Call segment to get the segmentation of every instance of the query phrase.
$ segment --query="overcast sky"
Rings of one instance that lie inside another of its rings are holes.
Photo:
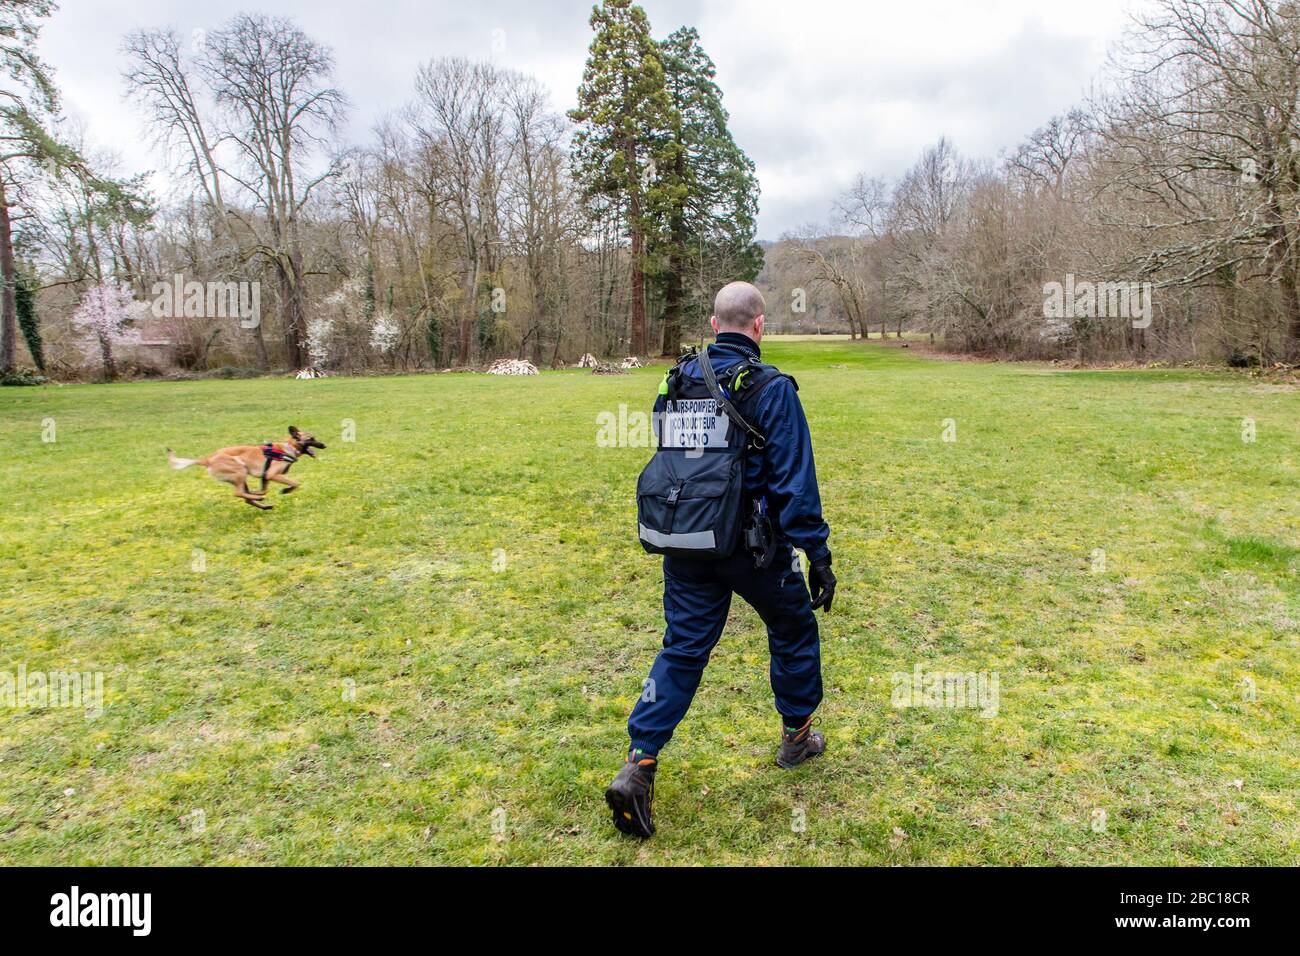
[[[992,157],[1082,98],[1124,31],[1133,0],[642,0],[657,39],[683,24],[696,26],[716,66],[735,138],[755,161],[762,190],[759,236],[774,240],[787,230],[828,219],[832,200],[859,171],[893,179],[909,166],[922,148],[946,133],[966,156]],[[353,103],[349,139],[364,142],[375,119],[408,101],[417,64],[444,54],[490,59],[536,76],[548,85],[558,109],[572,107],[591,35],[587,21],[592,3],[573,0],[314,0],[63,0],[41,37],[42,54],[55,69],[68,112],[85,122],[92,145],[118,154],[125,172],[167,168],[151,147],[139,115],[123,94],[120,37],[134,27],[176,26],[186,37],[246,10],[291,16],[312,36],[334,49],[337,82]]]

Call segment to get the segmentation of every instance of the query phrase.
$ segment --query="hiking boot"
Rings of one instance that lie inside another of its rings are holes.
[[[634,750],[605,792],[606,801],[613,813],[613,822],[618,831],[643,839],[649,838],[655,831],[652,808],[657,760]]]
[[[784,769],[790,769],[810,758],[825,752],[825,743],[823,735],[819,732],[811,729],[811,716],[800,728],[783,727],[782,742],[776,761],[777,765]]]

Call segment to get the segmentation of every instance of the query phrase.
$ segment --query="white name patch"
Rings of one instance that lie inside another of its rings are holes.
[[[665,447],[697,448],[727,446],[729,423],[726,413],[719,413],[715,400],[709,399],[680,400],[668,403],[663,414],[661,436]]]

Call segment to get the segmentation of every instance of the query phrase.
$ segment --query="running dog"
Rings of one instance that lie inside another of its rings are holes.
[[[245,445],[222,448],[203,458],[197,459],[177,458],[171,449],[167,449],[168,461],[173,469],[179,470],[196,464],[206,467],[212,478],[231,483],[235,488],[235,495],[260,510],[270,510],[272,505],[262,503],[269,481],[285,485],[280,493],[287,494],[298,488],[301,483],[286,476],[290,466],[304,454],[315,458],[314,448],[325,449],[326,445],[320,442],[311,434],[290,425],[288,441],[261,445]],[[260,492],[249,491],[248,484],[249,477],[262,479],[262,488]]]

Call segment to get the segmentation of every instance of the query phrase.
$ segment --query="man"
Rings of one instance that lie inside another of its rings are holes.
[[[770,681],[784,729],[776,763],[786,770],[825,750],[823,735],[811,729],[812,715],[822,699],[819,640],[814,607],[829,613],[835,589],[827,524],[823,522],[809,429],[792,379],[759,362],[766,307],[760,291],[747,282],[733,282],[717,293],[711,324],[718,337],[707,353],[718,381],[730,381],[735,410],[761,433],[765,441],[748,446],[744,469],[745,514],[753,503],[766,512],[775,535],[775,556],[765,568],[742,543],[729,557],[706,559],[664,555],[665,637],[643,692],[628,721],[630,747],[627,759],[605,794],[618,830],[645,839],[654,833],[652,802],[658,756],[685,715],[727,618],[733,592],[757,610],[767,627],[770,655]],[[687,394],[704,396],[700,358],[689,358],[674,371]],[[809,593],[792,550],[801,548],[809,560]],[[761,385],[747,391],[735,368],[740,364]],[[664,385],[654,410],[660,422],[670,401]]]

